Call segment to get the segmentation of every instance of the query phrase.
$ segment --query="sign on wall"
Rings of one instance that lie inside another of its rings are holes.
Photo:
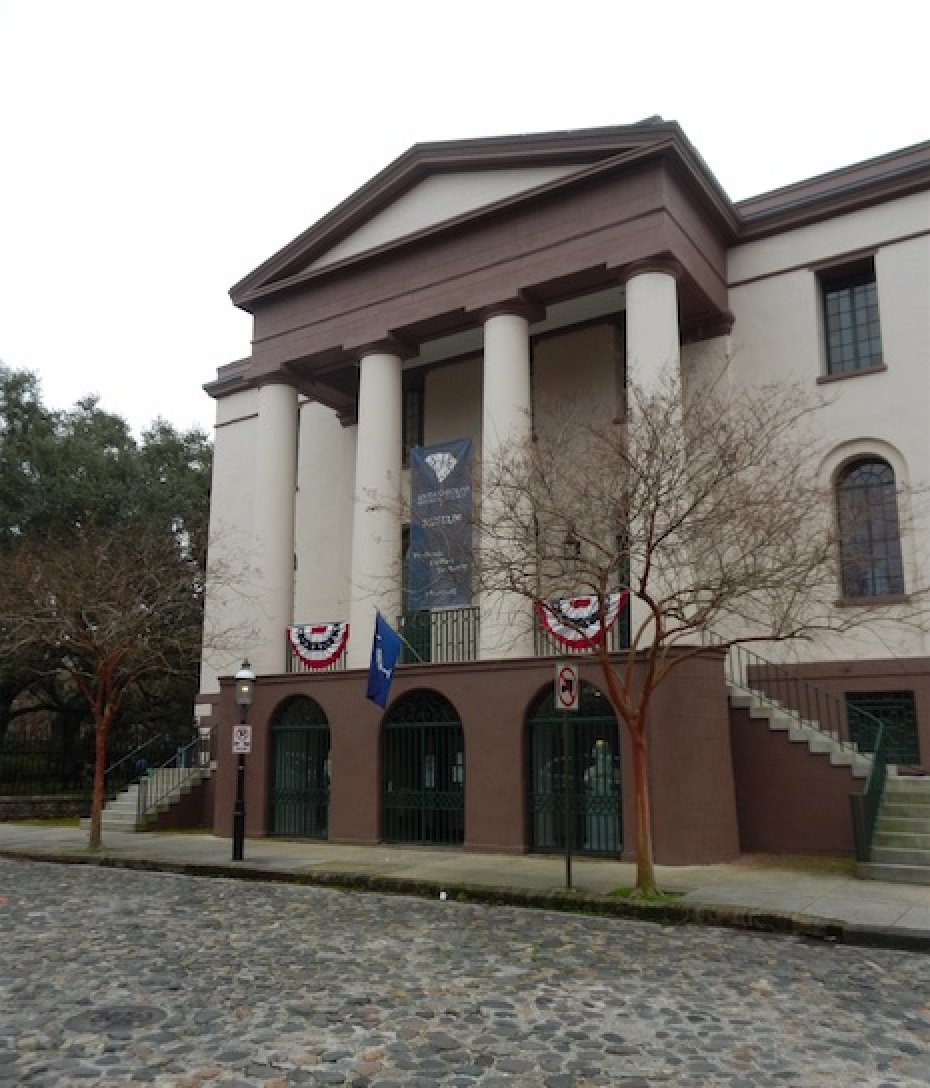
[[[416,611],[465,606],[471,603],[472,577],[472,537],[471,514],[472,495],[470,438],[425,447],[414,447],[410,453],[411,485],[411,520],[408,559],[408,597],[404,611]]]

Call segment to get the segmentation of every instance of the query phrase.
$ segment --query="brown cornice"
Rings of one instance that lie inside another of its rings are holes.
[[[493,317],[506,315],[521,317],[531,323],[544,320],[547,308],[525,292],[521,292],[519,297],[504,299],[479,309],[473,313],[477,320],[484,323]]]
[[[459,229],[471,221],[504,212],[512,206],[568,188],[659,155],[668,158],[689,189],[709,207],[725,233],[735,235],[738,223],[728,198],[675,121],[572,132],[417,145],[230,290],[233,303],[249,311],[252,303],[352,265],[384,255],[392,249],[409,246],[442,231]],[[562,177],[464,213],[318,269],[306,270],[306,266],[422,179],[433,174],[457,171],[589,161],[589,165]]]
[[[753,240],[901,197],[930,188],[930,141],[891,152],[882,156],[836,170],[739,202],[736,207],[741,222],[740,241]]]

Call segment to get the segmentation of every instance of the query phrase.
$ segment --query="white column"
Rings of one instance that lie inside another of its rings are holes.
[[[677,375],[680,364],[680,341],[678,315],[677,281],[672,271],[646,269],[633,273],[626,283],[627,382],[647,389],[656,385],[662,374],[672,368]]]
[[[347,663],[350,668],[364,668],[369,664],[375,614],[379,609],[393,626],[400,610],[402,423],[402,360],[398,355],[383,351],[373,351],[363,356],[360,363],[360,376],[349,615],[350,631]]]
[[[647,392],[660,386],[664,377],[671,375],[680,380],[680,338],[678,314],[677,280],[673,269],[646,267],[635,271],[626,282],[626,328],[627,384]],[[651,613],[642,601],[634,597],[631,601],[631,627],[634,634],[645,623],[651,620]],[[638,574],[635,569],[630,573],[634,580]]]
[[[297,461],[297,391],[292,387],[278,382],[261,386],[259,393],[258,441],[256,447],[255,476],[254,525],[256,581],[255,620],[257,629],[249,653],[253,669],[258,675],[284,672],[286,668],[286,628],[292,621],[294,578],[294,513]]]
[[[489,317],[484,324],[483,399],[482,426],[482,460],[485,465],[491,464],[500,451],[510,444],[528,440],[532,437],[529,322],[526,317],[511,313],[500,313]],[[516,595],[483,591],[480,595],[480,640],[479,655],[481,659],[533,657],[533,609],[530,600]],[[493,510],[488,508],[487,488],[483,488],[482,502],[486,504],[481,519],[493,518]]]

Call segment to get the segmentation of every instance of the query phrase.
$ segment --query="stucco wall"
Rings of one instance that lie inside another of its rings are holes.
[[[729,750],[729,726],[721,660],[708,658],[688,661],[674,670],[657,700],[650,725],[651,793],[655,824],[656,861],[665,864],[707,863],[731,859],[738,853],[736,804]],[[553,660],[527,660],[453,666],[404,666],[397,672],[391,692],[391,701],[423,687],[440,692],[454,704],[463,725],[465,748],[465,849],[516,854],[528,850],[525,716],[536,695],[553,682]],[[382,712],[364,698],[365,672],[352,671],[309,677],[277,677],[257,684],[249,719],[253,726],[253,751],[246,761],[246,834],[267,835],[270,780],[271,723],[276,707],[292,695],[307,694],[319,702],[330,724],[332,772],[330,834],[334,841],[372,843],[380,840],[380,756]],[[219,768],[215,780],[216,796],[215,833],[226,836],[231,833],[231,813],[235,790],[235,762],[231,754],[232,689],[225,686],[217,745]],[[630,749],[625,730],[619,724],[625,857],[633,857],[633,790]],[[597,665],[582,663],[582,678],[596,685],[600,676]]]
[[[848,768],[832,766],[827,755],[812,755],[805,743],[791,741],[786,731],[771,731],[766,720],[751,718],[746,710],[731,710],[731,745],[739,823],[740,846],[744,852],[849,855],[854,852],[849,796],[862,791],[863,780],[853,778]]]

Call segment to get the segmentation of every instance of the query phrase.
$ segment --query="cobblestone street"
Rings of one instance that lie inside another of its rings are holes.
[[[609,1085],[756,1088],[767,1085],[881,1088],[930,1085],[930,960],[924,956],[714,930],[335,891],[317,888],[0,860],[0,923],[3,932],[0,1019],[0,1087],[144,1084],[162,1088],[241,1088],[338,1085],[379,1088],[590,1088]]]

